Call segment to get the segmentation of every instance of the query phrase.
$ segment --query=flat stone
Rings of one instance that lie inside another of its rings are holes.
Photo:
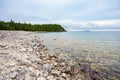
[[[46,80],[46,78],[42,77],[38,77],[37,80]]]
[[[47,78],[49,80],[50,80],[54,79],[53,75],[49,75]]]
[[[62,73],[62,77],[66,78],[67,77],[66,73]]]
[[[49,71],[47,72],[51,71],[52,67],[52,65],[50,64],[44,64],[42,68],[43,71]]]
[[[61,72],[57,70],[53,70],[52,69],[51,74],[58,76],[59,76]]]
[[[20,50],[21,52],[25,52],[26,50],[23,46]]]
[[[22,72],[21,72],[17,74],[16,79],[17,80],[24,80],[25,78],[25,74]]]
[[[9,74],[11,79],[14,79],[16,76],[18,72],[16,71],[13,72]]]
[[[25,74],[25,80],[31,80],[33,78],[29,75],[31,74]]]

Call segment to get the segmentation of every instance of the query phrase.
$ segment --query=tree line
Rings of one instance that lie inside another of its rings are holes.
[[[54,32],[58,32],[65,31],[65,30],[61,25],[57,24],[34,24],[20,23],[15,23],[15,22],[11,20],[12,21],[8,22],[0,21],[0,30],[16,30],[29,31],[41,31]]]

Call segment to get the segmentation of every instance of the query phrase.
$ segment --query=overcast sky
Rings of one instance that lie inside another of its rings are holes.
[[[120,30],[120,0],[0,0],[0,20],[7,21],[13,20],[16,22],[20,22],[37,23],[39,24],[44,23],[57,23],[62,25],[68,30],[84,30],[88,29],[107,30]]]

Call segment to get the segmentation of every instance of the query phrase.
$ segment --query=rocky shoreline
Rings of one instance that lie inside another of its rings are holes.
[[[69,63],[61,59],[60,59],[56,56],[48,53],[47,50],[47,49],[43,43],[40,36],[34,32],[15,31],[0,31],[0,80],[103,80],[96,71],[91,70],[91,68],[87,66],[89,66],[89,64],[85,63],[84,64],[78,63],[69,64]]]

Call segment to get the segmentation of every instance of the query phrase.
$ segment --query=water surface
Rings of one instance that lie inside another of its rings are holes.
[[[54,54],[61,58],[68,60],[70,62],[77,61],[75,62],[87,61],[93,63],[94,67],[92,67],[96,70],[101,70],[103,73],[105,70],[106,74],[111,75],[116,77],[116,76],[120,78],[120,44],[120,32],[118,31],[107,31],[93,32],[89,31],[91,32],[62,32],[44,33],[39,33],[42,35],[40,35],[44,40],[44,42],[46,46],[49,50],[49,54],[50,53]]]

